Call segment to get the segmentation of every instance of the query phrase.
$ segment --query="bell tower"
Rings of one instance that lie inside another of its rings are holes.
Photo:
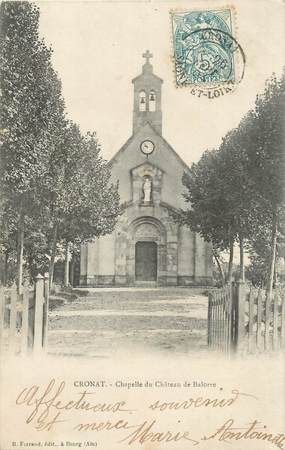
[[[150,58],[154,56],[148,50],[142,55],[145,59],[145,62],[142,68],[142,73],[132,80],[134,87],[134,100],[133,123],[133,133],[135,133],[143,126],[147,123],[150,123],[157,132],[161,135],[162,131],[161,93],[161,86],[164,81],[154,74],[153,73],[153,67],[150,62]]]

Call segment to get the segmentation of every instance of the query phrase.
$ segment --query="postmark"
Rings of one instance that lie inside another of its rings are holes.
[[[232,13],[230,8],[220,10],[192,11],[181,12],[171,11],[175,79],[176,87],[191,87],[190,92],[194,95],[200,97],[206,97],[210,99],[214,99],[233,91],[243,78],[245,67],[245,55],[242,48],[233,34]]]

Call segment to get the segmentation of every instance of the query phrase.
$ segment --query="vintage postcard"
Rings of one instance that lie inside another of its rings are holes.
[[[170,1],[3,1],[0,6],[1,145],[0,256],[0,450],[50,449],[133,450],[264,450],[285,449],[285,220],[284,145],[285,71],[285,4],[280,0],[224,1],[216,0]]]

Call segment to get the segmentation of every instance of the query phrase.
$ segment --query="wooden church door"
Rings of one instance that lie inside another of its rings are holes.
[[[157,245],[155,242],[145,241],[140,241],[136,243],[135,252],[135,275],[137,281],[157,281]]]

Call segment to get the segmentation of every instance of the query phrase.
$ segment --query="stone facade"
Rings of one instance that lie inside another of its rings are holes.
[[[162,136],[161,88],[162,80],[153,73],[149,58],[149,53],[145,53],[146,61],[143,67],[142,74],[133,80],[134,94],[133,135],[112,159],[110,165],[114,182],[119,181],[119,188],[123,211],[112,234],[97,239],[82,246],[81,251],[80,284],[84,286],[153,284],[162,285],[183,285],[212,284],[212,253],[211,246],[187,228],[179,225],[173,220],[173,213],[185,205],[183,197],[182,174],[189,169]],[[147,196],[144,188],[147,179],[148,191]],[[142,151],[144,144],[147,148],[146,153]]]

